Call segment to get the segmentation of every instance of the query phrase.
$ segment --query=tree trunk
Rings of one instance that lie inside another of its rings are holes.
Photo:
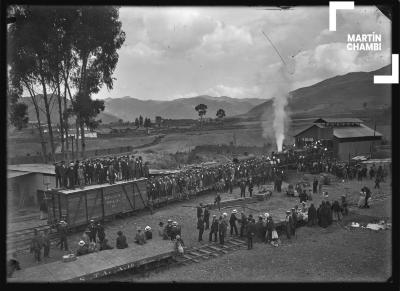
[[[84,123],[85,122],[81,121],[80,125],[81,143],[81,157],[84,158],[85,158],[85,136]]]
[[[80,87],[79,93],[80,92],[79,96],[81,99],[83,95],[85,99],[87,96],[86,76],[87,66],[87,61],[89,56],[86,56],[83,60],[82,67],[82,71]],[[80,122],[81,136],[81,157],[83,158],[85,155],[85,141],[84,122],[81,118]]]
[[[76,131],[75,142],[76,146],[75,153],[76,153],[75,158],[77,159],[79,155],[79,119],[77,116],[76,121]]]
[[[64,132],[63,119],[63,115],[61,98],[61,94],[60,83],[58,79],[57,82],[57,97],[59,113],[60,131],[60,132],[61,150],[63,156],[63,160],[65,160],[64,141]]]
[[[27,87],[31,97],[33,103],[35,108],[36,118],[37,116],[38,128],[41,142],[42,154],[44,159],[44,163],[46,163],[48,162],[47,155],[46,143],[41,125],[39,109],[39,107],[36,101],[35,96],[28,87]]]
[[[42,127],[42,123],[40,121],[39,107],[36,102],[35,96],[31,94],[32,101],[34,106],[35,106],[36,117],[38,124],[39,134],[40,138],[40,142],[42,145],[42,154],[44,159],[44,163],[47,164],[47,156],[46,141],[45,141]]]
[[[68,87],[64,86],[64,96],[63,100],[64,104],[64,124],[65,140],[66,150],[68,153],[69,149],[69,135],[68,137],[69,129],[68,119],[67,110],[67,88]]]

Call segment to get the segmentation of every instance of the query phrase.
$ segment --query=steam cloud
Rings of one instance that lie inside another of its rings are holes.
[[[286,68],[281,64],[277,73],[274,75],[272,80],[269,80],[274,83],[273,102],[273,112],[265,111],[262,118],[263,137],[266,139],[273,139],[275,140],[278,152],[282,151],[283,147],[283,143],[286,134],[290,119],[289,117],[289,113],[287,109],[288,101],[291,96],[289,92],[292,86],[292,83],[290,75]],[[272,123],[272,129],[271,126],[271,121]]]

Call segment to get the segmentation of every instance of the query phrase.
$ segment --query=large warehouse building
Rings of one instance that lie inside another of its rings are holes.
[[[374,145],[378,145],[382,138],[382,134],[364,125],[360,119],[354,118],[319,118],[313,122],[313,124],[295,135],[296,147],[302,147],[315,141],[320,140],[324,146],[333,151],[337,155],[340,160],[347,160],[352,157],[359,155],[369,155]]]

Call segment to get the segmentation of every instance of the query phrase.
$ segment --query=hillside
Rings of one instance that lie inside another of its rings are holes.
[[[105,112],[118,117],[126,121],[134,121],[134,119],[140,115],[152,118],[156,116],[160,116],[167,119],[197,119],[198,115],[194,108],[198,104],[203,103],[208,106],[206,117],[215,118],[217,110],[222,107],[225,111],[227,116],[233,116],[245,113],[253,107],[262,103],[263,99],[248,98],[250,99],[238,99],[225,96],[215,97],[204,95],[195,97],[177,99],[169,101],[147,100],[141,100],[127,96],[122,98],[109,98],[105,100]]]
[[[29,121],[37,121],[36,113],[31,97],[23,97],[21,101],[28,105],[28,113]],[[50,103],[50,112],[51,112],[50,116],[52,123],[59,124],[58,104],[55,96]],[[109,113],[105,112],[101,112],[97,117],[97,120],[101,119],[103,124],[105,124],[113,122],[117,122],[119,118]],[[47,123],[44,108],[44,101],[39,94],[36,98],[38,101],[39,107],[44,109],[40,111],[40,119],[42,123]],[[67,106],[70,106],[70,100],[67,101]],[[71,119],[70,122],[74,122],[74,119]]]
[[[291,113],[292,118],[300,118],[320,116],[328,116],[352,114],[363,115],[368,115],[368,112],[379,110],[381,111],[391,107],[391,86],[380,84],[373,84],[373,75],[384,75],[391,74],[391,69],[389,65],[378,70],[370,72],[354,72],[324,80],[311,86],[298,89],[291,92],[291,97],[289,101],[288,109]],[[273,110],[273,101],[269,100],[249,110],[246,114],[238,116],[242,118],[261,119],[265,112],[272,114]]]

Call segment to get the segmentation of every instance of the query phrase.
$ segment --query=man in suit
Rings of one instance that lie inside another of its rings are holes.
[[[252,249],[253,247],[253,238],[255,234],[255,220],[251,218],[249,218],[249,222],[246,229],[246,234],[248,241],[248,250]]]
[[[62,187],[62,183],[61,166],[59,162],[57,162],[53,165],[55,165],[55,169],[56,183],[56,188],[60,188]]]
[[[205,229],[207,230],[209,229],[210,217],[209,206],[206,206],[204,210],[204,215]]]
[[[214,242],[217,242],[218,226],[219,225],[218,221],[215,214],[214,216],[213,214],[213,218],[211,223],[211,227],[209,235],[209,242],[213,241],[212,240],[212,235],[214,235]]]
[[[202,241],[202,237],[204,230],[204,219],[202,214],[198,219],[197,226],[198,231],[199,229],[199,233],[198,240],[199,242]]]

